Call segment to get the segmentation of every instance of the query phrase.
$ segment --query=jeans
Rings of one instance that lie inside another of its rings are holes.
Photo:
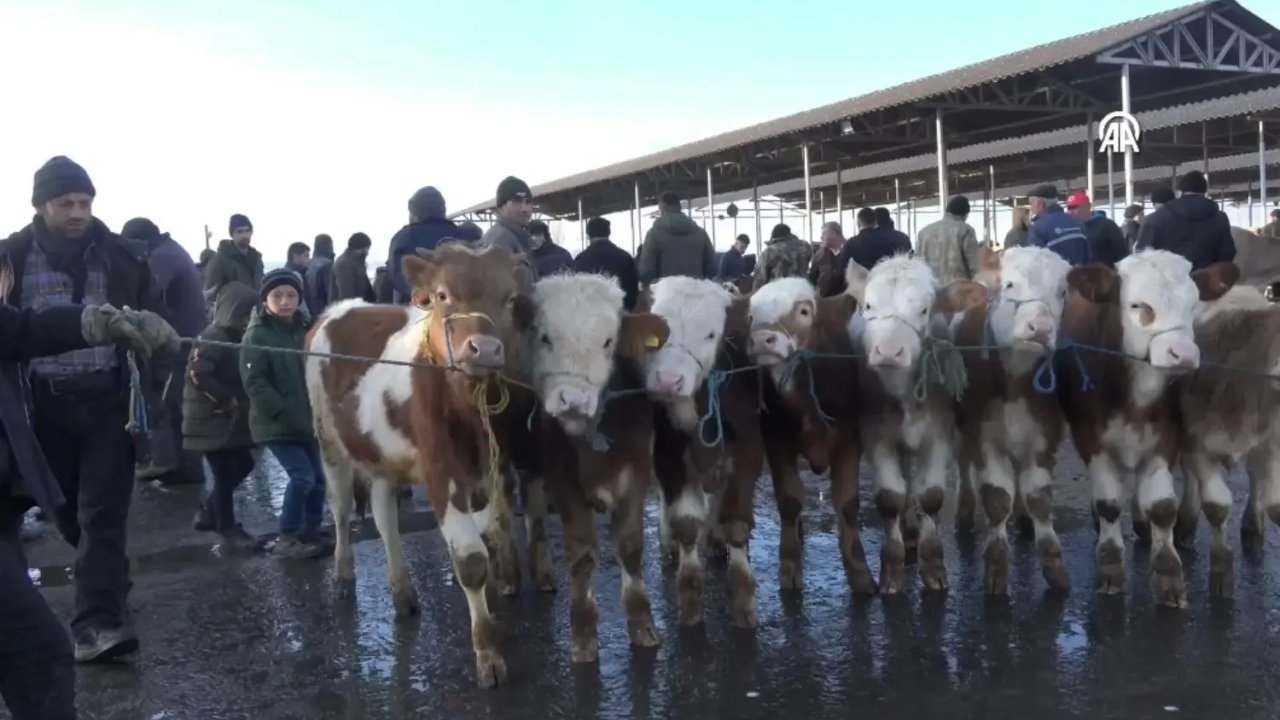
[[[182,356],[180,364],[171,364],[164,367],[167,377],[161,407],[157,408],[150,440],[150,464],[156,467],[175,468],[179,481],[198,482],[203,476],[200,454],[182,449],[182,398],[186,377],[186,358]]]
[[[70,639],[62,625],[28,576],[26,560],[19,537],[20,517],[0,518],[0,655],[0,694],[14,720],[75,720],[75,672]]]
[[[212,474],[212,485],[206,499],[206,506],[209,518],[213,522],[215,531],[224,534],[236,526],[234,503],[234,492],[255,467],[254,457],[248,447],[207,452],[205,456]]]
[[[282,535],[291,535],[318,530],[322,520],[325,502],[325,479],[317,441],[313,440],[306,442],[269,442],[268,447],[282,466],[289,478],[284,497],[280,520],[280,531]]]

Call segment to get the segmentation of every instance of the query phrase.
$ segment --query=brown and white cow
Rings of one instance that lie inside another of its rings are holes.
[[[755,587],[746,548],[753,526],[753,492],[764,465],[759,373],[751,369],[745,350],[749,332],[747,297],[735,298],[716,282],[677,276],[660,279],[651,286],[650,310],[668,323],[669,337],[660,349],[647,355],[644,365],[646,387],[658,406],[655,422],[654,462],[662,499],[660,534],[665,548],[672,541],[678,548],[677,598],[679,623],[689,625],[702,622],[704,573],[698,548],[708,514],[706,492],[720,452],[728,452],[730,469],[719,505],[719,519],[727,546],[730,619],[737,627],[755,627]],[[707,383],[714,370],[726,373],[713,398]]]
[[[646,353],[657,349],[667,338],[666,324],[656,315],[623,313],[623,291],[614,279],[594,274],[563,274],[539,279],[534,289],[535,312],[532,379],[539,394],[543,416],[537,440],[544,476],[563,521],[565,555],[570,574],[571,659],[575,662],[594,662],[598,656],[598,610],[592,585],[597,549],[595,511],[610,511],[614,549],[621,567],[622,587],[621,597],[631,644],[649,648],[659,643],[643,578],[644,504],[653,468],[653,407],[645,392],[640,364]]]
[[[820,299],[814,286],[803,278],[782,278],[762,286],[750,296],[751,336],[747,347],[752,362],[767,367],[770,381],[789,408],[799,416],[803,449],[811,464],[830,465],[832,500],[837,520],[839,545],[849,585],[857,593],[875,593],[877,588],[868,567],[860,535],[858,476],[860,459],[858,397],[859,364],[847,329],[858,302],[848,294]],[[793,451],[767,437],[768,458],[779,506],[799,506],[803,499]],[[784,513],[780,544],[780,568],[791,566],[798,579],[802,560],[798,519]],[[794,483],[777,481],[781,478],[796,478]]]
[[[960,463],[976,476],[982,505],[989,522],[985,547],[986,593],[1006,595],[1010,552],[1006,526],[1015,497],[1020,496],[1033,523],[1037,549],[1045,579],[1053,589],[1068,590],[1070,582],[1063,560],[1061,544],[1053,526],[1052,484],[1056,453],[1066,426],[1051,375],[1060,322],[1066,301],[1069,264],[1052,250],[1018,246],[990,259],[989,284],[959,280],[943,289],[940,303],[956,314],[951,321],[952,336],[958,347],[998,346],[1000,350],[967,351],[963,354],[968,382],[962,399],[956,406],[956,419],[961,439]],[[961,503],[957,513],[967,507],[971,519],[973,503]]]
[[[503,250],[450,244],[403,259],[405,275],[419,304],[431,303],[428,310],[345,301],[327,309],[307,338],[311,351],[375,358],[391,362],[377,363],[309,357],[306,364],[307,382],[326,471],[328,497],[336,526],[336,583],[341,591],[350,592],[355,584],[349,525],[355,471],[370,479],[374,518],[386,548],[389,579],[398,613],[417,612],[417,594],[405,565],[397,518],[397,489],[415,482],[424,484],[468,602],[478,680],[486,688],[506,679],[506,666],[498,647],[498,629],[487,604],[486,587],[492,578],[488,545],[509,558],[495,569],[501,574],[514,566],[514,551],[507,529],[496,517],[506,512],[500,468],[493,466],[492,453],[502,457],[499,414],[505,391],[497,375],[522,367],[520,333],[533,322],[531,299],[517,295],[519,265]],[[511,586],[517,578],[497,578]]]
[[[946,590],[947,581],[938,523],[945,496],[945,480],[952,460],[954,424],[953,398],[929,371],[933,358],[926,358],[946,331],[933,322],[938,280],[923,259],[899,255],[880,260],[870,272],[853,262],[846,271],[848,293],[859,301],[859,308],[850,321],[848,330],[854,347],[862,353],[858,394],[860,436],[874,468],[876,488],[875,499],[885,533],[881,565],[880,592],[887,594],[899,593],[904,582],[906,551],[901,519],[909,509],[908,493],[916,498],[921,512],[918,554],[922,580],[929,590]],[[923,400],[917,396],[916,387],[923,389]]]
[[[1178,396],[1173,378],[1195,371],[1201,360],[1192,325],[1202,302],[1220,297],[1234,280],[1215,268],[1192,272],[1189,260],[1167,251],[1149,250],[1128,256],[1113,269],[1098,264],[1075,267],[1068,274],[1069,295],[1060,333],[1082,347],[1057,354],[1058,392],[1075,444],[1088,469],[1099,527],[1096,584],[1099,594],[1117,594],[1125,591],[1124,541],[1120,525],[1123,491],[1131,477],[1135,483],[1138,510],[1151,524],[1151,568],[1153,592],[1160,604],[1178,608],[1187,605],[1181,561],[1174,547],[1173,530],[1179,507],[1171,471],[1178,458],[1179,430]]]

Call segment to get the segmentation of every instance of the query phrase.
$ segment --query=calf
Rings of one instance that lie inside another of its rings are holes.
[[[859,369],[847,328],[858,303],[849,294],[820,299],[813,285],[803,278],[783,278],[764,285],[750,297],[751,333],[748,348],[751,361],[767,368],[769,380],[787,406],[801,418],[801,433],[811,465],[830,465],[833,503],[837,520],[839,544],[848,582],[856,593],[874,593],[877,589],[868,567],[860,537],[858,479],[860,455],[857,396]],[[780,507],[800,505],[802,498],[794,452],[788,453],[785,445],[770,441],[766,447]],[[780,566],[793,565],[800,575],[801,553],[798,522],[786,526],[785,517],[781,535]],[[777,482],[779,478],[795,478],[794,484]]]
[[[416,482],[424,484],[468,602],[478,680],[486,688],[504,680],[507,671],[497,644],[497,628],[488,608],[486,590],[490,577],[490,546],[508,558],[496,567],[500,575],[516,566],[508,530],[497,518],[507,513],[501,483],[502,434],[494,431],[508,394],[498,375],[523,366],[518,332],[532,324],[533,312],[530,299],[517,295],[519,265],[504,250],[450,244],[403,259],[403,268],[417,304],[431,304],[428,310],[345,301],[328,308],[308,337],[308,350],[381,359],[384,363],[309,357],[306,365],[307,381],[328,482],[328,497],[336,525],[336,584],[346,593],[355,585],[349,526],[355,470],[370,480],[374,518],[386,548],[390,583],[397,611],[403,614],[417,610],[417,595],[405,565],[397,521],[397,488]],[[510,587],[519,579],[498,578]]]
[[[1229,278],[1221,269],[1210,268],[1192,273],[1188,260],[1166,251],[1148,250],[1127,257],[1113,269],[1100,265],[1076,266],[1067,276],[1071,290],[1061,326],[1062,335],[1085,347],[1057,355],[1059,396],[1074,442],[1088,469],[1098,524],[1096,587],[1100,594],[1124,593],[1124,541],[1119,523],[1126,480],[1134,477],[1138,510],[1151,523],[1151,567],[1153,591],[1159,603],[1173,607],[1185,607],[1186,595],[1181,562],[1174,546],[1173,529],[1179,506],[1170,471],[1177,460],[1179,436],[1177,393],[1171,378],[1194,371],[1201,361],[1192,326],[1201,301],[1217,299],[1230,287]]]
[[[875,502],[882,519],[885,536],[882,552],[880,592],[891,595],[900,591],[904,582],[906,549],[900,520],[908,507],[908,493],[914,495],[922,513],[918,549],[922,581],[931,590],[946,590],[947,582],[938,522],[945,495],[945,480],[952,457],[954,424],[953,399],[932,373],[940,342],[932,318],[937,291],[937,279],[924,260],[901,255],[883,259],[870,271],[852,262],[846,271],[848,293],[859,300],[859,308],[849,321],[848,329],[853,346],[861,351],[858,395],[860,436],[871,457],[877,487]]]
[[[650,308],[668,324],[670,336],[660,349],[648,354],[644,366],[646,389],[658,403],[655,425],[654,462],[662,499],[661,534],[678,545],[678,613],[681,624],[696,624],[702,620],[703,571],[698,547],[707,514],[705,491],[720,450],[731,455],[730,468],[718,510],[728,554],[728,579],[731,622],[740,627],[756,626],[754,582],[746,549],[753,526],[753,491],[764,465],[764,441],[761,424],[759,373],[752,369],[745,353],[749,326],[747,297],[735,299],[716,282],[679,276],[662,279],[652,286]],[[725,374],[719,387],[708,387],[713,369]],[[798,515],[799,507],[785,509],[784,513]]]
[[[1210,595],[1230,598],[1234,588],[1233,552],[1226,538],[1225,527],[1232,508],[1232,494],[1226,482],[1230,467],[1244,458],[1250,478],[1250,494],[1242,520],[1242,544],[1248,549],[1262,549],[1266,517],[1280,524],[1280,432],[1275,421],[1280,412],[1280,383],[1275,379],[1280,373],[1280,308],[1266,300],[1262,293],[1253,287],[1237,286],[1209,304],[1194,326],[1203,364],[1192,379],[1179,385],[1183,433],[1181,462],[1186,482],[1175,534],[1187,541],[1194,539],[1195,519],[1202,505],[1211,528]],[[1220,264],[1206,269],[1219,274],[1215,282],[1229,284],[1239,273],[1236,265]],[[1224,365],[1244,371],[1215,367],[1211,365]]]
[[[1046,580],[1053,589],[1068,590],[1070,581],[1063,562],[1061,543],[1053,527],[1052,484],[1056,452],[1064,433],[1064,419],[1053,385],[1049,383],[1061,316],[1066,302],[1068,262],[1046,248],[1017,248],[989,258],[990,285],[969,281],[954,282],[943,290],[942,303],[956,314],[951,323],[953,338],[958,346],[999,346],[999,351],[967,351],[963,354],[968,382],[962,399],[956,406],[956,419],[961,439],[961,466],[977,476],[981,501],[989,523],[985,551],[987,593],[1006,595],[1010,550],[1006,528],[1015,496],[1020,496],[1033,524],[1037,550]],[[971,522],[972,501],[956,511],[967,508]]]
[[[639,361],[667,340],[667,327],[660,317],[650,314],[623,313],[623,291],[615,280],[597,275],[566,275],[545,277],[533,288],[536,310],[532,376],[544,412],[539,440],[542,469],[563,521],[565,554],[570,572],[571,659],[575,662],[594,662],[598,657],[597,606],[591,583],[598,549],[593,511],[611,511],[614,548],[621,567],[623,607],[632,645],[651,648],[659,643],[643,578],[644,502],[652,471],[653,408],[646,396]]]

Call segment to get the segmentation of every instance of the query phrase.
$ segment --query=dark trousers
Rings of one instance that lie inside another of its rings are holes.
[[[127,524],[134,482],[135,445],[125,426],[128,419],[127,391],[117,388],[54,393],[40,380],[34,380],[34,429],[48,463],[67,500],[56,518],[65,538],[77,549],[74,567],[76,599],[72,630],[78,636],[83,630],[124,626],[127,598],[132,585],[126,547]]]
[[[207,512],[217,532],[224,533],[235,527],[234,492],[255,467],[255,461],[248,447],[213,451],[204,454],[212,474],[213,483],[206,501]]]
[[[184,387],[187,381],[185,369],[186,357],[182,355],[178,360],[160,368],[167,378],[162,390],[161,406],[150,437],[150,464],[156,467],[176,468],[175,473],[184,482],[200,482],[203,478],[203,470],[199,453],[184,450],[182,446],[182,399]]]
[[[306,442],[274,442],[267,445],[289,477],[282,505],[280,524],[280,534],[289,535],[318,530],[321,524],[326,496],[326,483],[317,440]]]
[[[28,575],[26,560],[19,537],[20,518],[0,518],[0,694],[14,720],[75,720],[75,673],[71,643],[66,631]]]

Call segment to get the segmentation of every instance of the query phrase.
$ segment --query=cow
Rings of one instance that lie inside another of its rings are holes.
[[[1125,592],[1124,538],[1119,524],[1126,481],[1133,477],[1138,511],[1151,526],[1150,568],[1153,594],[1159,604],[1177,608],[1187,606],[1181,561],[1174,547],[1173,528],[1179,510],[1171,472],[1178,458],[1179,418],[1175,380],[1196,370],[1201,360],[1192,325],[1202,302],[1218,299],[1234,281],[1222,268],[1212,266],[1192,274],[1189,260],[1167,251],[1145,250],[1124,259],[1112,269],[1097,263],[1073,268],[1068,275],[1069,294],[1059,333],[1081,347],[1056,355],[1057,391],[1075,445],[1087,467],[1098,524],[1096,588],[1101,595]]]
[[[759,373],[750,366],[745,350],[749,331],[747,297],[735,298],[717,282],[673,275],[653,283],[646,306],[668,324],[669,338],[659,349],[647,355],[644,363],[645,387],[656,402],[654,465],[661,497],[660,532],[665,547],[675,545],[678,556],[677,588],[678,620],[684,626],[702,622],[704,573],[698,548],[708,514],[706,490],[721,451],[729,454],[729,471],[719,503],[718,519],[723,531],[728,557],[727,579],[731,623],[742,628],[756,627],[755,585],[746,549],[753,526],[753,492],[764,466],[764,441],[759,400],[761,388]],[[799,505],[782,509],[784,516],[799,516]]]
[[[1059,324],[1066,302],[1069,264],[1057,254],[1044,248],[1016,247],[986,258],[990,282],[955,281],[942,290],[940,300],[954,316],[950,324],[956,346],[985,349],[963,353],[968,381],[961,401],[956,404],[956,420],[961,440],[960,465],[977,478],[981,502],[989,523],[985,545],[985,591],[990,594],[1007,595],[1010,548],[1006,528],[1015,498],[1020,496],[1033,524],[1037,552],[1045,579],[1051,588],[1066,592],[1071,584],[1063,561],[1062,547],[1053,525],[1052,487],[1056,453],[1065,431],[1065,421],[1056,393],[1053,358],[1057,345]],[[957,523],[966,510],[971,524],[973,503],[958,503]]]
[[[540,465],[563,522],[565,559],[570,573],[571,660],[578,663],[596,662],[598,656],[597,605],[591,586],[597,551],[595,511],[611,511],[613,543],[622,574],[622,603],[631,644],[641,648],[660,644],[643,578],[644,504],[652,472],[653,407],[646,395],[640,365],[645,355],[665,343],[669,331],[660,317],[647,313],[623,313],[623,290],[613,278],[591,274],[561,274],[540,279],[532,291],[536,309],[531,356],[533,385],[538,393],[542,415],[536,440],[540,451]]]
[[[389,579],[396,610],[401,615],[417,612],[418,596],[405,565],[397,519],[397,488],[418,482],[424,485],[468,603],[478,683],[486,688],[506,680],[506,666],[499,649],[497,627],[488,607],[487,587],[494,579],[513,592],[519,580],[513,545],[501,516],[508,514],[503,486],[501,414],[510,396],[501,374],[515,375],[523,367],[521,334],[531,326],[534,314],[531,298],[518,294],[520,266],[506,250],[451,244],[403,258],[404,273],[414,294],[414,306],[402,307],[347,301],[328,308],[308,335],[309,351],[381,359],[382,363],[309,356],[305,371],[327,480],[327,493],[336,528],[336,584],[341,594],[350,594],[355,584],[349,525],[355,472],[369,479],[374,519],[386,549]],[[491,549],[502,559],[491,572]]]
[[[1232,510],[1232,494],[1226,482],[1229,469],[1243,458],[1250,478],[1250,494],[1242,517],[1241,538],[1245,550],[1261,550],[1267,518],[1280,525],[1280,431],[1275,422],[1280,410],[1280,308],[1269,302],[1257,288],[1237,285],[1217,299],[1206,303],[1195,325],[1195,338],[1201,352],[1201,365],[1192,379],[1179,385],[1179,397],[1183,431],[1181,465],[1184,475],[1184,489],[1175,535],[1188,545],[1193,540],[1197,515],[1202,507],[1212,533],[1210,561],[1210,596],[1231,597],[1234,590],[1233,552],[1226,538],[1226,522]],[[1208,269],[1220,274],[1216,281],[1228,285],[1240,273],[1235,264],[1221,264]]]
[[[945,495],[945,480],[952,460],[954,424],[953,397],[934,370],[940,362],[947,365],[962,362],[942,351],[946,329],[934,321],[937,281],[930,267],[920,258],[897,255],[880,260],[871,271],[851,262],[846,271],[847,290],[860,304],[847,325],[852,344],[860,353],[858,400],[859,434],[875,472],[875,501],[886,536],[882,548],[880,591],[883,595],[900,593],[904,581],[907,546],[901,521],[908,506],[908,494],[913,495],[921,511],[918,547],[921,579],[929,590],[942,591],[948,587],[938,522]]]
[[[875,593],[877,588],[867,564],[860,536],[859,509],[858,362],[846,328],[858,304],[854,298],[845,294],[820,299],[815,287],[805,278],[782,278],[764,285],[750,296],[751,333],[747,348],[752,362],[767,368],[769,381],[789,408],[799,416],[805,454],[812,466],[830,465],[831,495],[837,521],[839,544],[847,580],[855,593]],[[794,455],[770,439],[767,446],[769,466],[775,478],[796,476]],[[798,569],[802,562],[797,528],[783,527],[780,564],[791,563]],[[798,486],[776,484],[780,507],[797,505],[803,501]]]

